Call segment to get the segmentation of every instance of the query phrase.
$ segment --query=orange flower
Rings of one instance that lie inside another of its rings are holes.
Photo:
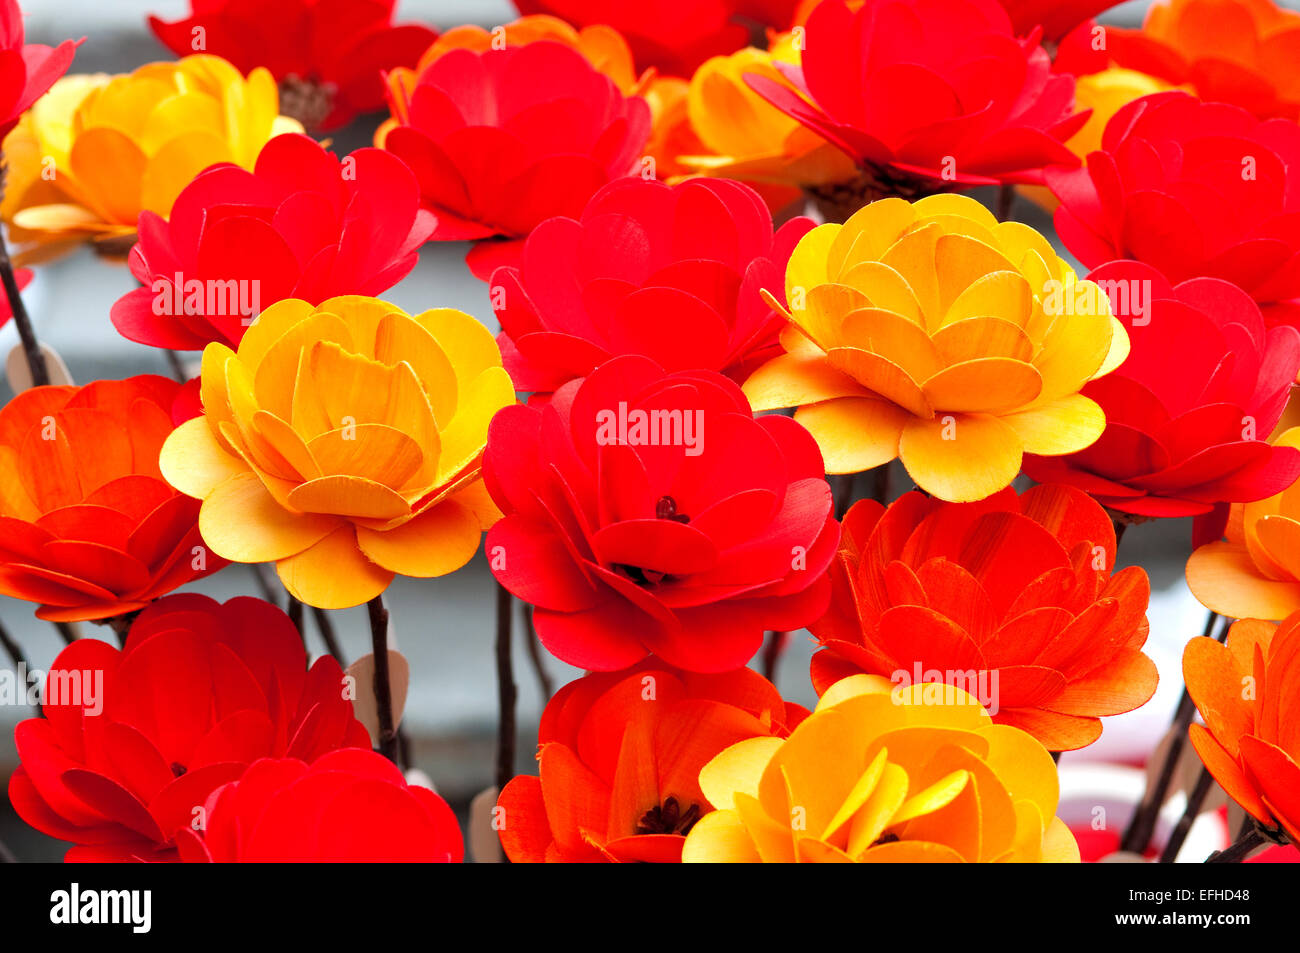
[[[1300,610],[1300,482],[1281,493],[1259,501],[1233,505],[1224,541],[1213,542],[1198,548],[1189,559],[1186,569],[1187,582],[1194,596],[1206,607],[1229,618],[1280,620]],[[1275,445],[1300,448],[1300,427],[1293,427],[1272,441]]]
[[[502,814],[501,843],[514,862],[678,862],[685,833],[713,808],[700,790],[699,769],[731,743],[758,736],[785,737],[807,711],[784,702],[772,684],[749,668],[707,675],[678,671],[653,658],[623,672],[590,674],[566,685],[548,702],[539,727],[540,777],[518,776],[505,787],[497,803]]]
[[[1300,117],[1300,73],[1294,68],[1300,53],[1300,14],[1266,0],[1163,0],[1152,5],[1141,30],[1107,28],[1107,49],[1119,65],[1145,73],[1172,84],[1186,84],[1204,101],[1229,103],[1242,107],[1262,119]]]
[[[1079,862],[1078,847],[1066,825],[1055,815],[1060,790],[1052,757],[1032,736],[1009,726],[995,725],[975,698],[949,686],[921,685],[893,691],[887,679],[860,674],[840,681],[823,696],[815,711],[786,738],[751,738],[733,745],[709,762],[700,773],[700,787],[718,810],[706,815],[689,833],[682,854],[683,862]]]
[[[865,672],[908,683],[939,679],[977,694],[997,723],[1023,728],[1051,750],[1070,750],[1090,744],[1102,733],[1100,717],[1129,711],[1149,701],[1158,683],[1155,665],[1141,650],[1147,636],[1148,578],[1139,566],[1113,572],[1116,543],[1111,521],[1105,511],[1081,490],[1066,486],[1035,486],[1018,497],[1011,487],[978,504],[951,504],[909,492],[886,509],[870,499],[855,504],[844,517],[840,553],[832,569],[833,601],[826,617],[810,627],[826,648],[813,657],[811,677],[820,693],[848,674]]]
[[[1281,827],[1293,842],[1300,843],[1300,613],[1288,617],[1280,626],[1257,620],[1243,620],[1232,625],[1225,645],[1206,637],[1196,637],[1187,644],[1182,661],[1186,687],[1206,723],[1190,726],[1189,738],[1208,771],[1233,799],[1265,827]]]

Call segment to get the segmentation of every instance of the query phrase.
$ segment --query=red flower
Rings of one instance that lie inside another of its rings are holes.
[[[395,67],[411,67],[437,36],[436,32],[420,24],[392,24],[395,0],[231,0],[192,0],[190,17],[170,23],[152,15],[148,22],[159,39],[179,57],[205,51],[225,58],[246,74],[258,66],[268,69],[281,85],[282,103],[291,109],[299,98],[308,109],[292,109],[292,114],[310,128],[327,131],[344,125],[358,114],[382,109],[384,99],[382,73]],[[201,28],[203,46],[195,46]]]
[[[1020,36],[1028,35],[1041,26],[1043,38],[1054,42],[1060,40],[1085,21],[1117,5],[1121,0],[999,0],[1010,17],[1015,33]]]
[[[317,304],[344,293],[375,296],[396,284],[415,267],[419,247],[433,231],[433,216],[420,208],[419,188],[410,170],[396,157],[374,148],[360,149],[341,161],[307,136],[292,134],[275,137],[261,150],[253,173],[228,163],[206,169],[178,195],[169,222],[146,210],[139,217],[139,240],[128,259],[133,274],[142,285],[115,302],[111,315],[115,327],[128,339],[153,346],[189,350],[217,341],[235,348],[255,315],[276,301],[293,297]]]
[[[76,49],[85,40],[65,41],[55,48],[40,44],[26,44],[22,12],[16,0],[0,0],[0,141],[12,130],[21,116],[71,65]]]
[[[1047,182],[1061,202],[1055,214],[1055,226],[1065,247],[1089,269],[1122,257],[1139,260],[1159,270],[1173,284],[1201,276],[1221,278],[1241,287],[1262,306],[1268,324],[1300,321],[1300,308],[1291,300],[1300,296],[1300,175],[1300,126],[1283,119],[1260,121],[1236,106],[1202,102],[1176,90],[1140,98],[1119,111],[1106,126],[1101,150],[1089,156],[1086,169],[1050,171]]]
[[[1131,260],[1105,264],[1087,277],[1110,291],[1113,313],[1127,324],[1131,349],[1125,362],[1108,376],[1087,384],[1082,392],[1102,406],[1108,426],[1098,441],[1079,453],[1060,458],[1026,457],[1025,472],[1038,481],[1077,485],[1110,509],[1142,516],[1206,516],[1197,530],[1200,543],[1220,538],[1230,503],[1260,500],[1285,490],[1300,474],[1300,451],[1267,442],[1285,407],[1300,366],[1300,332],[1288,325],[1267,329],[1258,306],[1238,287],[1216,278],[1196,278],[1172,287],[1155,269]]]
[[[293,757],[256,760],[238,778],[214,790],[206,801],[206,829],[202,836],[187,827],[178,838],[181,857],[185,862],[426,863],[460,863],[463,857],[463,842],[455,814],[437,794],[427,788],[407,784],[401,772],[382,755],[358,747],[328,752],[310,764]]]
[[[182,386],[164,377],[145,375],[118,381],[98,381],[82,387],[42,386],[22,392],[0,410],[0,467],[7,475],[0,489],[0,593],[39,604],[38,617],[58,621],[102,619],[136,611],[163,594],[223,567],[227,563],[205,548],[197,526],[199,502],[175,491],[162,477],[157,463],[162,444],[173,429],[172,409]]]
[[[780,353],[778,334],[786,322],[759,297],[760,287],[783,296],[785,267],[795,244],[813,226],[811,220],[799,216],[773,234],[771,216],[761,198],[749,187],[729,180],[695,179],[674,187],[634,176],[609,183],[589,201],[579,220],[558,217],[540,224],[526,240],[520,266],[500,267],[492,275],[493,300],[503,331],[498,339],[506,368],[520,391],[549,392],[618,354],[641,353],[670,370],[701,368],[723,371],[739,379],[767,358]]]
[[[369,737],[344,697],[342,670],[332,657],[322,657],[308,670],[300,636],[283,611],[252,597],[239,597],[222,604],[196,593],[165,597],[139,613],[122,651],[98,639],[80,639],[62,651],[49,672],[42,717],[19,723],[14,737],[21,764],[9,782],[9,797],[17,813],[30,825],[53,837],[75,843],[66,860],[109,861],[175,859],[174,838],[203,815],[199,809],[214,789],[239,777],[248,763],[263,757],[294,757],[311,761],[339,747],[369,747]]]
[[[774,685],[747,667],[720,674],[701,675],[672,670],[653,658],[625,672],[589,674],[562,687],[547,704],[539,728],[540,777],[518,776],[507,784],[498,801],[502,822],[499,836],[508,857],[515,862],[680,862],[685,835],[699,818],[714,809],[700,789],[700,770],[727,747],[746,739],[766,736],[784,738],[809,713],[799,706],[783,702]]]
[[[1086,120],[1086,114],[1073,115],[1073,78],[1052,74],[1050,60],[1034,35],[1018,41],[1006,13],[995,0],[887,0],[863,4],[855,13],[841,0],[825,0],[809,15],[801,69],[777,65],[812,102],[767,77],[746,77],[754,91],[852,156],[872,183],[874,194],[911,195],[976,185],[1040,180],[1042,167],[1056,163],[1072,166],[1078,161],[1063,144]]]
[[[825,573],[839,538],[821,456],[808,432],[783,415],[754,418],[738,386],[714,371],[668,373],[648,358],[631,355],[612,359],[583,379],[564,384],[544,406],[514,406],[499,411],[491,423],[484,463],[485,482],[493,499],[506,515],[489,532],[485,546],[494,574],[504,587],[534,606],[538,636],[556,657],[583,668],[610,672],[633,664],[650,652],[689,671],[716,672],[744,665],[761,644],[765,630],[799,629],[823,613],[830,589]]]
[[[596,70],[581,53],[553,41],[538,41],[524,45],[481,51],[459,48],[436,58],[419,74],[410,100],[390,89],[394,120],[380,129],[375,141],[407,162],[417,175],[425,204],[438,218],[433,240],[522,239],[540,222],[555,216],[579,217],[589,198],[606,182],[635,171],[651,132],[651,116],[647,102],[638,96],[625,97],[608,77]],[[486,278],[493,266],[517,255],[519,241],[502,246],[476,247],[469,260],[477,275]]]
[[[639,0],[635,3],[612,3],[607,0],[514,0],[521,14],[549,14],[580,27],[601,24],[611,26],[624,36],[640,68],[653,67],[667,75],[689,78],[700,64],[711,56],[731,53],[747,44],[750,38],[748,28],[737,20],[736,8],[747,4],[733,0],[695,0],[687,4],[678,0]],[[785,27],[789,24],[772,22],[772,26]],[[747,6],[758,7],[759,3],[751,2]]]
[[[958,686],[983,702],[996,722],[1024,729],[1054,751],[1090,745],[1102,732],[1100,717],[1129,711],[1150,699],[1158,682],[1154,663],[1140,651],[1146,640],[1149,584],[1144,570],[1133,566],[1112,574],[1116,550],[1114,530],[1107,514],[1083,492],[1066,486],[1038,486],[1018,497],[1010,487],[979,503],[945,503],[912,491],[885,508],[871,500],[857,502],[844,517],[842,547],[833,569],[834,597],[827,615],[811,627],[826,648],[814,656],[810,673],[820,694],[843,677],[864,672],[889,678],[897,688],[932,680]]]

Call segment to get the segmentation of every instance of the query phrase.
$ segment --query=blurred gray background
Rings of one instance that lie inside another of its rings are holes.
[[[411,741],[414,762],[461,812],[474,795],[492,782],[497,706],[493,649],[494,605],[492,580],[481,555],[452,577],[431,581],[397,580],[386,597],[393,619],[394,641],[411,662],[412,683],[403,723]],[[115,332],[107,317],[112,301],[135,286],[128,271],[83,252],[41,268],[25,296],[41,338],[60,353],[77,383],[142,373],[169,374],[163,352],[128,342]],[[1085,756],[1140,762],[1166,727],[1181,685],[1177,670],[1183,642],[1201,631],[1205,613],[1187,594],[1181,571],[1189,550],[1189,520],[1135,526],[1125,538],[1120,561],[1145,565],[1153,581],[1152,636],[1148,649],[1165,676],[1156,698],[1137,713],[1108,720],[1104,736]],[[146,15],[153,12],[171,20],[187,14],[184,0],[20,0],[27,14],[28,42],[56,43],[68,37],[88,36],[74,61],[73,72],[125,72],[152,60],[172,58],[147,30]],[[464,244],[429,244],[413,274],[383,297],[412,312],[443,305],[466,310],[497,331],[485,287],[464,269]],[[514,19],[514,7],[503,0],[401,0],[397,19],[422,21],[443,28],[471,21],[488,27]],[[0,620],[21,645],[33,667],[46,668],[63,645],[52,626],[34,619],[31,605],[0,597]],[[516,770],[531,771],[542,698],[527,657],[516,618],[515,669],[520,695]],[[13,815],[6,798],[0,798],[0,841],[20,860],[58,860],[66,846],[34,833]],[[788,698],[810,706],[816,702],[807,675],[812,646],[807,632],[795,633],[778,669],[777,682]],[[261,595],[250,569],[234,566],[190,588],[223,599],[242,594]],[[370,650],[365,608],[332,613],[348,661]],[[0,706],[0,783],[5,783],[16,764],[12,728],[32,713],[24,706]],[[379,117],[367,117],[332,138],[340,154],[367,144]],[[1108,22],[1137,23],[1146,3],[1125,3],[1103,18]],[[1016,216],[1045,231],[1051,223],[1034,205],[1018,200]],[[578,672],[547,656],[543,661],[558,686]],[[0,356],[18,341],[12,325],[0,331]],[[309,617],[306,627],[313,651],[324,651]],[[83,623],[84,634],[103,637],[107,632]],[[0,401],[9,399],[8,385],[0,380]]]

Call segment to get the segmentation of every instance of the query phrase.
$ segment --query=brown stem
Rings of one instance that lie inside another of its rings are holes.
[[[252,567],[256,581],[264,599],[274,604],[278,602],[279,596],[279,588],[275,582],[276,578],[271,569],[265,563],[253,563]]]
[[[183,384],[187,382],[188,378],[182,361],[179,355],[173,349],[164,349],[168,363],[174,377],[178,382]]]
[[[377,706],[379,737],[379,752],[396,764],[397,744],[392,707],[391,678],[389,668],[388,645],[388,612],[384,606],[381,594],[368,602],[367,606],[370,626],[374,667],[373,688]]]
[[[1253,827],[1225,850],[1213,853],[1207,858],[1206,863],[1239,863],[1246,859],[1254,850],[1266,842],[1266,838],[1257,829]]]
[[[328,652],[341,666],[345,666],[345,657],[338,642],[335,630],[331,619],[327,611],[316,607],[312,607],[312,612],[318,629]]]
[[[22,299],[15,273],[2,230],[0,230],[0,277],[21,342],[34,386],[48,385],[50,381],[48,366]],[[7,162],[0,161],[0,195],[3,195],[5,179],[7,172]]]
[[[1213,779],[1209,772],[1202,768],[1194,788],[1189,797],[1184,811],[1171,834],[1159,858],[1159,863],[1173,863],[1177,856],[1194,822],[1201,812],[1205,799],[1213,785]]]
[[[306,655],[310,655],[307,645],[306,634],[304,628],[304,607],[302,602],[290,593],[288,596],[287,611],[290,620],[299,634]]]
[[[1015,195],[1014,186],[1004,183],[999,188],[996,214],[999,222],[1006,222],[1011,220],[1011,215],[1013,208]]]
[[[0,644],[5,650],[14,664],[16,675],[21,673],[24,678],[29,675],[32,669],[20,647],[12,637],[6,628],[0,623]],[[36,703],[33,707],[37,717],[43,717],[43,711],[40,705]]]
[[[768,633],[762,656],[762,673],[767,680],[775,684],[776,674],[780,659],[785,649],[788,644],[790,633],[785,631],[773,631]]]
[[[533,620],[534,607],[521,601],[526,646],[532,667],[537,678],[544,702],[549,700],[554,693],[553,681],[545,666],[541,651],[540,641],[537,637]]]
[[[512,595],[498,582],[496,586],[496,643],[495,647],[499,708],[496,778],[497,790],[501,791],[514,775],[517,688],[513,677],[512,654]]]
[[[53,624],[63,640],[65,644],[70,645],[80,637],[80,633],[74,624],[66,622],[54,622]],[[109,620],[111,625],[113,620]],[[127,624],[129,628],[129,620]]]
[[[1148,788],[1121,841],[1121,850],[1140,854],[1144,852],[1154,832],[1160,809],[1166,799],[1187,741],[1187,732],[1197,709],[1185,686],[1173,720],[1170,743],[1155,783]],[[1219,616],[1212,611],[1208,616],[1203,636],[1208,637],[1213,631]],[[1225,638],[1231,620],[1225,619],[1219,639]]]

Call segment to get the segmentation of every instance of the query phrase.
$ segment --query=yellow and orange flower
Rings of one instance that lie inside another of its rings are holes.
[[[173,62],[150,63],[127,75],[75,75],[62,78],[25,116],[3,143],[10,164],[9,185],[0,214],[24,248],[26,260],[36,260],[83,241],[95,241],[109,254],[124,254],[134,239],[139,212],[146,209],[166,218],[179,192],[205,167],[227,161],[251,170],[263,145],[276,134],[303,131],[298,121],[279,115],[279,92],[270,72],[257,68],[246,78],[226,60],[202,53]]]
[[[1128,353],[1128,337],[1097,285],[1079,278],[1038,232],[1018,222],[1001,223],[975,199],[943,193],[911,203],[891,197],[864,207],[843,225],[821,225],[801,239],[787,266],[786,293],[790,321],[780,340],[786,351],[753,373],[743,387],[755,411],[797,406],[796,417],[817,439],[829,474],[858,472],[900,458],[918,486],[943,500],[962,502],[980,500],[1006,487],[1019,472],[1023,453],[1055,456],[1079,451],[1097,440],[1106,425],[1100,406],[1080,393],[1084,385],[1118,367]]]
[[[1187,689],[1206,723],[1190,726],[1190,740],[1208,771],[1232,798],[1257,820],[1269,828],[1282,827],[1293,842],[1300,843],[1300,613],[1276,625],[1258,620],[1237,621],[1231,628],[1225,645],[1205,636],[1192,639],[1184,649],[1183,670]]]
[[[687,103],[690,128],[709,154],[677,156],[677,162],[701,174],[731,178],[752,183],[801,187],[832,184],[853,179],[858,174],[852,158],[754,92],[745,81],[746,73],[763,76],[794,89],[775,64],[800,65],[800,52],[792,32],[773,36],[769,50],[748,47],[726,56],[716,56],[701,64],[690,81]]]
[[[1200,547],[1193,553],[1186,566],[1186,578],[1193,595],[1206,607],[1229,618],[1279,621],[1300,610],[1300,482],[1281,493],[1259,501],[1233,505],[1226,532],[1226,540],[1213,542]],[[1293,427],[1271,441],[1274,445],[1300,448],[1300,427]]]
[[[760,737],[737,742],[710,761],[700,772],[700,789],[717,810],[701,818],[690,831],[681,855],[684,862],[1079,862],[1079,849],[1069,829],[1055,816],[1060,790],[1051,754],[1029,734],[1009,726],[995,725],[977,700],[950,685],[918,685],[896,689],[882,676],[856,675],[837,682],[823,696],[815,711],[786,738]]]
[[[450,309],[433,309],[414,316],[376,298],[344,296],[314,306],[298,299],[281,300],[265,310],[245,334],[236,352],[216,342],[204,350],[201,381],[204,415],[180,425],[161,449],[162,475],[176,488],[203,501],[198,522],[212,551],[236,562],[276,562],[280,578],[294,597],[319,608],[342,608],[366,602],[383,592],[396,574],[420,577],[440,576],[462,567],[477,550],[482,531],[500,516],[481,485],[480,468],[489,422],[495,411],[516,401],[492,334],[472,316]]]
[[[1119,65],[1148,74],[1171,84],[1185,84],[1195,95],[1208,102],[1224,102],[1242,107],[1260,118],[1300,118],[1300,75],[1294,67],[1300,52],[1300,14],[1269,0],[1162,0],[1151,5],[1141,30],[1108,28],[1106,38],[1109,53]]]

